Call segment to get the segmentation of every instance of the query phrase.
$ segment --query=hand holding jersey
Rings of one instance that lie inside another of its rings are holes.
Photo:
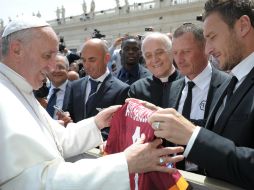
[[[140,139],[135,143],[124,150],[127,159],[129,171],[130,175],[132,173],[143,173],[153,171],[172,173],[176,172],[178,170],[175,168],[171,168],[165,167],[165,164],[169,163],[173,163],[181,161],[184,157],[181,155],[171,157],[167,155],[183,152],[183,147],[176,147],[158,148],[159,145],[161,145],[162,141],[161,139],[156,139],[149,143],[145,143],[144,145],[145,140],[145,136],[146,135],[142,134]],[[163,163],[160,162],[160,158],[163,158]]]

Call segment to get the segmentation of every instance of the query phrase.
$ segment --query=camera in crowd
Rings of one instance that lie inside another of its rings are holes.
[[[154,28],[152,27],[147,27],[146,26],[145,31],[150,31],[150,32],[154,31]]]
[[[196,20],[199,21],[203,22],[201,21],[203,21],[203,17],[202,14],[197,16],[196,15]]]
[[[100,38],[98,39],[104,38],[107,36],[102,34],[101,34],[99,30],[95,29],[94,30],[92,37],[93,38]]]
[[[64,50],[66,46],[65,47],[64,37],[62,36],[60,36],[59,45],[59,52],[61,52],[61,54]]]

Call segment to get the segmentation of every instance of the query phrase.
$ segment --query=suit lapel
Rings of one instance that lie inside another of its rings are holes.
[[[86,94],[86,90],[88,81],[88,77],[86,76],[82,82],[81,85],[80,93],[82,100],[85,100]]]
[[[113,82],[112,77],[112,76],[110,73],[104,80],[101,85],[95,96],[95,98],[93,100],[93,105],[94,105],[92,109],[88,110],[87,111],[86,115],[89,116],[90,116],[93,111],[99,106],[96,105],[100,105],[100,101],[106,92],[111,86]]]
[[[221,86],[214,95],[213,102],[215,103],[211,103],[211,110],[209,115],[208,116],[207,122],[205,126],[205,128],[212,130],[211,129],[213,128],[214,124],[214,120],[217,112],[219,108],[223,102],[223,100],[226,94],[226,89],[228,85],[230,80],[227,81],[221,85]]]
[[[83,79],[85,80],[82,80],[80,91],[80,94],[81,102],[84,102],[84,104],[81,104],[82,106],[80,113],[83,114],[84,118],[87,118],[87,115],[85,107],[86,107],[85,96],[86,98],[86,91],[88,80],[88,76],[87,76]]]
[[[67,109],[69,101],[70,91],[71,87],[71,83],[69,80],[66,85],[65,93],[64,98],[62,109],[65,110]]]
[[[182,79],[172,83],[172,88],[170,90],[169,107],[172,107],[176,109],[177,111],[179,104],[179,102],[181,97],[181,93],[185,85],[185,81],[184,78]]]
[[[214,96],[216,93],[218,89],[221,85],[221,84],[225,82],[224,79],[223,81],[219,75],[220,74],[218,70],[213,67],[212,68],[212,75],[209,89],[207,97],[206,106],[205,108],[204,119],[207,119],[208,115],[210,112],[210,111],[214,104],[213,104],[214,102],[214,98],[215,100]],[[217,96],[218,98],[218,95]]]
[[[254,82],[254,68],[253,68],[246,78],[239,87],[238,87],[227,105],[223,110],[217,122],[216,123],[214,128],[213,131],[219,134],[222,133],[228,120],[234,111],[240,103],[244,97],[248,92],[251,87],[253,86]]]

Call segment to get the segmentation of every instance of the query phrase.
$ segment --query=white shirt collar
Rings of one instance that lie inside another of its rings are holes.
[[[247,76],[250,71],[254,66],[254,52],[252,53],[247,57],[243,60],[231,70],[230,74],[231,74],[237,77],[238,81],[241,81]]]
[[[52,83],[51,88],[51,90],[55,88],[59,88],[61,91],[65,91],[67,83],[68,83],[68,80],[66,80],[63,84],[58,87],[55,87]]]
[[[96,79],[93,79],[93,78],[89,76],[89,80],[91,78],[96,81],[99,82],[101,82],[101,84],[110,73],[109,69],[107,68],[105,73],[103,75]]]
[[[162,81],[160,82],[168,82],[168,79],[170,75],[171,75],[175,72],[175,68],[173,64],[172,67],[171,71],[168,75],[168,76],[162,78],[158,78]]]
[[[205,88],[207,85],[207,83],[210,83],[210,80],[206,80],[209,78],[209,75],[211,80],[212,71],[212,67],[209,61],[208,64],[204,70],[197,76],[192,80],[195,84],[195,85],[201,89],[205,89]],[[185,76],[185,83],[186,85],[188,81],[190,81],[190,79],[187,79],[189,78]]]

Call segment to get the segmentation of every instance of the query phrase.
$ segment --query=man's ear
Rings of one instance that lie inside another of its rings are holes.
[[[11,56],[16,56],[14,57],[19,56],[21,55],[22,46],[21,48],[21,43],[17,41],[13,41],[12,43],[11,41],[10,48],[10,52]]]
[[[104,60],[105,58],[105,62],[106,64],[110,61],[111,57],[109,53],[106,53]]]
[[[240,17],[237,23],[239,29],[238,31],[241,37],[242,37],[246,36],[249,32],[252,26],[251,27],[251,22],[249,17],[246,15],[244,15]]]

